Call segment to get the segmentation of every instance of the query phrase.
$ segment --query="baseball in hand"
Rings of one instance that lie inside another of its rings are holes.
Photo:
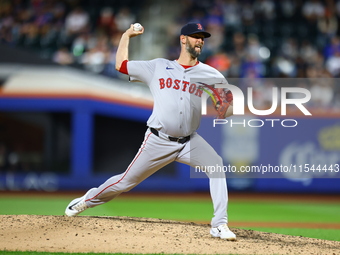
[[[133,30],[136,31],[141,31],[142,29],[142,25],[139,23],[135,23],[133,26]]]

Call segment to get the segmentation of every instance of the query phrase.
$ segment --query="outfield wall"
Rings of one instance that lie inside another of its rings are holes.
[[[295,171],[283,172],[268,179],[265,175],[248,175],[243,173],[227,172],[229,188],[232,190],[262,192],[288,192],[303,193],[307,192],[320,193],[340,193],[340,182],[339,173],[336,169],[340,161],[339,139],[340,125],[337,118],[294,118],[298,124],[294,127],[285,127],[281,125],[282,120],[275,122],[278,126],[272,127],[273,122],[269,122],[264,118],[246,117],[233,117],[234,125],[230,127],[231,119],[229,123],[213,127],[213,117],[204,117],[199,132],[204,137],[208,140],[224,159],[224,164],[238,167],[263,166],[272,167],[291,166]],[[47,169],[40,172],[0,172],[0,190],[43,190],[47,191],[66,190],[81,190],[97,186],[111,176],[111,172],[99,173],[93,173],[93,144],[95,113],[100,113],[116,118],[129,119],[143,126],[152,109],[125,106],[118,104],[87,100],[62,99],[2,98],[0,102],[2,112],[17,111],[71,111],[72,141],[70,169],[69,174],[52,172]],[[146,180],[133,190],[138,191],[154,191],[179,192],[208,191],[208,179],[192,175],[193,170],[184,165],[175,163],[170,171],[160,171]],[[250,119],[252,126],[264,125],[260,127],[252,127],[248,125]],[[308,172],[305,171],[305,164],[309,164]],[[131,149],[137,151],[137,147]],[[290,125],[295,125],[292,121]],[[327,170],[322,170],[326,166]]]

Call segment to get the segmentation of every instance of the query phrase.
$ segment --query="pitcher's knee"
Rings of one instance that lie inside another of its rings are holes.
[[[217,163],[215,164],[223,166],[223,160],[221,156],[218,156],[216,160]]]
[[[217,155],[214,157],[210,158],[208,165],[213,166],[223,166],[223,160],[221,156]]]
[[[131,180],[122,180],[120,184],[119,183],[120,189],[120,191],[123,192],[127,192],[134,188],[134,187],[138,185],[138,183],[134,182],[129,181]]]

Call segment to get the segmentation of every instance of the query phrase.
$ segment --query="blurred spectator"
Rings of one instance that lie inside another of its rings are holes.
[[[259,60],[255,58],[251,55],[247,55],[245,59],[243,61],[241,65],[240,76],[243,78],[257,78],[264,77],[265,72],[265,68],[263,64]]]
[[[65,29],[66,35],[71,37],[74,38],[78,35],[89,30],[89,15],[79,6],[78,6],[70,12],[66,17],[65,22]]]
[[[250,34],[247,39],[248,39],[247,43],[246,52],[247,56],[252,58],[255,60],[260,61],[261,58],[259,53],[260,51],[261,45],[259,41],[257,36],[254,34]]]
[[[338,16],[336,17],[340,17],[340,0],[336,0],[335,6],[334,8],[335,14]]]
[[[66,7],[64,3],[65,2],[59,1],[52,1],[53,4],[54,2],[53,8],[52,6],[52,11],[54,15],[54,21],[53,19],[52,23],[59,25],[63,24],[66,11]]]
[[[275,3],[271,0],[255,0],[253,6],[257,21],[258,20],[263,20],[268,21],[273,20],[276,16],[275,7]]]
[[[115,67],[116,59],[116,53],[119,43],[121,36],[122,35],[118,33],[111,37],[110,43],[109,41],[110,47],[110,52],[108,53],[107,62],[102,73],[103,74],[107,76],[115,78],[119,78],[121,75],[121,73],[117,71]]]
[[[288,58],[289,59],[294,60],[298,57],[299,51],[298,45],[296,40],[295,39],[295,38],[290,37],[283,41],[282,45],[281,46],[281,52],[283,56]]]
[[[249,26],[253,24],[254,24],[255,20],[255,15],[254,10],[252,6],[249,2],[246,2],[242,7],[241,18],[242,16],[242,22],[243,26]]]
[[[327,38],[331,38],[336,35],[338,28],[338,21],[336,17],[336,16],[331,13],[327,13],[326,15],[319,18],[318,21],[318,28],[319,32]]]
[[[336,51],[335,54],[328,58],[325,64],[327,71],[329,71],[332,75],[334,77],[340,77],[340,51]]]
[[[305,78],[306,76],[306,72],[308,65],[299,55],[295,60],[295,63],[296,71],[295,75],[292,75],[298,78]]]
[[[307,63],[314,63],[312,62],[316,59],[318,51],[317,50],[315,46],[311,44],[308,40],[303,40],[301,45],[300,48],[300,55],[303,60]]]
[[[241,20],[241,7],[237,2],[236,0],[227,0],[223,2],[223,12],[224,18],[223,18],[226,29],[232,29],[233,31],[236,30],[240,29],[242,25]]]
[[[333,95],[334,95],[332,86],[331,85],[327,80],[317,79],[313,80],[312,79],[312,84],[310,89],[311,95],[311,104],[312,102],[314,107],[329,108],[333,99]]]
[[[224,23],[224,18],[222,6],[220,6],[217,4],[216,4],[209,9],[205,19],[206,25],[206,26],[213,25],[220,27],[223,27]]]
[[[4,26],[0,26],[0,41],[1,43],[12,44],[11,29],[8,27]]]
[[[213,20],[210,20],[208,24],[206,29],[209,31],[214,40],[206,40],[205,43],[205,49],[206,49],[214,53],[218,51],[224,40],[224,33],[225,35],[224,26],[218,21],[214,22]]]
[[[59,64],[64,65],[69,65],[74,63],[74,59],[72,54],[70,53],[66,47],[62,47],[55,52],[53,56],[53,61]]]
[[[297,6],[296,1],[292,0],[282,0],[278,2],[279,6],[278,10],[281,10],[281,14],[283,19],[289,20],[290,19],[295,15]]]
[[[177,37],[177,36],[174,35],[173,39],[170,39],[170,41],[168,45],[166,54],[168,59],[173,60],[177,59],[179,54],[179,41]],[[208,50],[204,48],[204,49],[200,57],[200,61],[201,59],[205,59],[205,55],[207,54],[209,55],[211,54],[206,52],[208,52]],[[201,56],[204,55],[203,57]]]
[[[337,35],[336,34],[338,30],[338,21],[337,17],[333,14],[333,11],[330,11],[328,9],[324,16],[318,19],[317,27],[318,29],[317,43],[320,48],[324,48],[331,38],[332,38]]]
[[[79,62],[83,55],[87,51],[92,48],[94,48],[97,43],[97,38],[96,36],[89,33],[83,33],[73,40],[73,42],[70,48],[71,48],[71,51],[75,58],[75,61]]]
[[[101,9],[100,15],[98,19],[98,30],[108,35],[112,35],[116,33],[118,31],[114,15],[114,12],[112,8],[110,7],[105,7]]]
[[[124,7],[122,8],[121,8],[115,17],[115,22],[119,31],[124,31],[128,28],[129,28],[131,24],[135,23],[136,18],[135,16],[128,7]]]
[[[219,71],[225,76],[229,75],[228,74],[228,70],[230,67],[230,60],[228,56],[225,52],[222,51],[218,51],[217,53],[211,56],[206,60],[206,64],[207,64],[215,68]]]
[[[321,70],[319,70],[316,66],[312,65],[311,65],[307,67],[306,73],[306,77],[312,79],[319,78],[321,75]]]
[[[318,0],[309,0],[305,2],[302,7],[302,13],[305,18],[309,21],[315,21],[319,18],[323,17],[324,15],[325,9],[323,4]]]
[[[240,77],[241,63],[241,59],[237,56],[234,54],[230,54],[228,55],[230,62],[230,66],[228,70],[228,74],[227,77],[234,78]]]
[[[331,38],[330,43],[325,46],[323,53],[326,60],[330,57],[334,55],[335,55],[336,52],[340,52],[340,40],[339,36],[335,36]]]
[[[53,6],[50,5],[51,2],[46,3],[46,4],[41,6],[36,12],[35,20],[34,23],[39,27],[51,22],[54,18],[53,10]]]
[[[107,43],[107,37],[102,36],[104,37],[98,38],[97,44],[94,47],[90,49],[83,55],[82,62],[87,70],[89,70],[96,73],[100,73],[104,71],[105,66],[109,59],[110,53]]]
[[[243,33],[239,32],[235,32],[232,39],[233,41],[233,46],[232,50],[233,54],[235,54],[238,58],[242,59],[246,54],[246,39]]]

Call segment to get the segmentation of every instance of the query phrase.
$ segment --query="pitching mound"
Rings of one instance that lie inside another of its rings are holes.
[[[238,240],[234,242],[230,242],[211,237],[209,233],[210,225],[154,219],[118,217],[95,217],[81,216],[70,218],[65,216],[9,215],[0,215],[0,250],[19,251],[77,252],[130,253],[215,254],[336,254],[340,253],[340,242],[297,237],[239,229],[231,229],[236,233]]]

